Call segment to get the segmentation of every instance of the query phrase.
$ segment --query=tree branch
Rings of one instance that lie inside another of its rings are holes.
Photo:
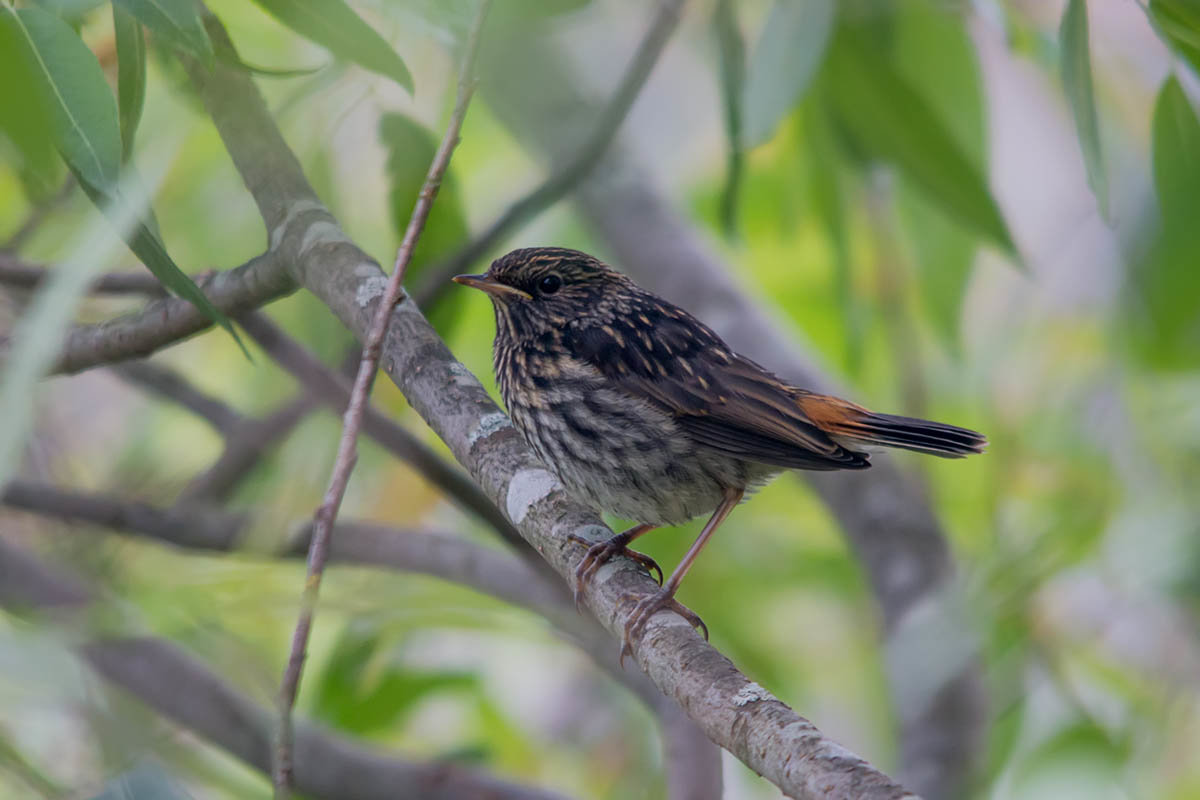
[[[369,393],[375,377],[392,308],[401,296],[401,284],[436,197],[459,135],[475,87],[474,66],[481,30],[492,0],[480,0],[469,34],[458,79],[456,103],[447,128],[430,166],[397,254],[392,274],[383,289],[365,338],[361,362],[346,410],[338,452],[323,502],[314,515],[313,531],[308,557],[308,571],[301,598],[301,607],[292,640],[291,650],[281,683],[279,732],[274,771],[275,796],[277,800],[288,800],[292,783],[292,710],[297,694],[334,523],[357,459],[357,441]]]
[[[200,390],[184,377],[172,369],[145,361],[132,361],[113,366],[113,371],[124,380],[142,389],[179,405],[203,419],[222,435],[228,437],[238,424],[244,421],[244,416],[223,401]]]
[[[305,394],[300,394],[262,418],[243,417],[229,430],[222,453],[210,467],[191,481],[178,496],[178,503],[189,504],[204,501],[224,500],[262,459],[264,455],[290,434],[296,427],[317,406],[317,400]]]
[[[563,577],[572,576],[585,547],[566,538],[571,532],[596,542],[612,534],[592,512],[569,499],[531,453],[476,379],[452,356],[411,301],[394,307],[380,363],[409,401],[496,503],[502,504],[521,533]],[[677,616],[656,614],[634,652],[637,661],[661,690],[678,701],[713,741],[725,747],[794,798],[902,798],[909,793],[855,755],[824,737],[813,725],[743,675]],[[194,76],[207,108],[248,187],[268,219],[288,217],[281,210],[312,196],[295,161],[265,154],[279,135],[247,76],[218,65],[211,74]],[[372,260],[349,241],[324,210],[307,206],[305,215],[292,215],[283,228],[268,222],[281,241],[301,244],[295,251],[284,246],[280,255],[298,282],[318,295],[358,337],[364,337],[379,299],[382,274]],[[658,586],[629,559],[616,559],[597,573],[586,594],[586,602],[606,628],[619,635],[631,602],[657,591]],[[264,175],[263,157],[273,161],[272,172]]]
[[[472,478],[451,464],[409,431],[370,405],[366,405],[363,419],[363,431],[379,444],[416,469],[423,477],[453,500],[488,523],[513,547],[541,561],[503,514]],[[265,352],[298,381],[306,392],[323,402],[337,413],[343,413],[349,404],[350,388],[343,376],[324,365],[318,357],[281,329],[265,313],[256,312],[241,316],[238,320],[245,330]]]
[[[50,373],[72,373],[120,361],[147,356],[159,349],[207,329],[213,324],[189,301],[169,296],[149,302],[143,309],[95,324],[73,326],[65,337],[59,358],[51,368]],[[216,273],[197,283],[210,301],[227,316],[234,317],[294,291],[296,287],[283,265],[271,252],[256,257],[236,268]],[[298,247],[300,242],[278,242],[276,246]]]
[[[523,561],[454,536],[357,522],[338,522],[329,552],[330,562],[421,573],[454,582],[545,617],[591,657],[612,679],[628,688],[658,716],[663,732],[669,800],[720,800],[721,766],[719,751],[672,700],[663,695],[643,674],[620,669],[610,637],[591,617],[578,614],[558,578],[550,579]],[[27,480],[15,480],[0,493],[0,501],[11,507],[70,522],[94,524],[191,549],[225,552],[237,551],[249,522],[248,516],[194,506],[185,514],[111,496],[61,489]],[[311,523],[277,551],[279,555],[302,559],[307,553],[311,535]]]
[[[123,295],[127,294],[161,296],[166,294],[158,280],[150,272],[111,272],[97,277],[89,288],[90,293]],[[28,263],[7,252],[0,251],[0,284],[20,289],[33,290],[39,288],[49,275],[45,266]]]
[[[513,203],[485,230],[443,263],[429,271],[429,276],[415,292],[418,306],[429,306],[446,290],[450,278],[462,272],[520,226],[562,198],[581,180],[589,174],[605,153],[647,80],[681,16],[684,0],[660,0],[653,18],[615,92],[598,115],[594,126],[581,145],[539,185]]]
[[[899,711],[901,762],[907,780],[929,798],[958,797],[981,745],[986,718],[982,679],[969,643],[949,655],[921,644],[930,638],[929,621],[938,618],[947,626],[935,637],[938,642],[970,642],[974,639],[963,623],[953,621],[953,563],[948,543],[921,487],[887,456],[873,458],[873,469],[859,473],[800,472],[831,510],[864,566],[884,620],[889,677]],[[647,288],[676,302],[713,326],[736,349],[769,366],[794,384],[823,392],[845,394],[804,355],[793,337],[773,321],[774,314],[735,283],[732,271],[697,228],[687,221],[652,183],[650,171],[617,142],[600,168],[580,183],[575,200],[584,219],[611,250],[616,262]],[[484,67],[485,76],[505,76],[504,80],[484,81],[481,90],[495,113],[529,149],[555,159],[598,105],[579,94],[578,70],[543,37],[523,36],[488,50],[498,58]],[[535,75],[539,91],[535,94],[518,90]]]
[[[142,700],[145,704],[260,772],[269,774],[271,757],[269,712],[220,679],[203,664],[173,644],[149,637],[101,639],[80,646],[80,655],[96,673]],[[449,763],[417,763],[371,751],[311,724],[300,723],[296,731],[296,787],[307,795],[328,800],[564,800],[561,795],[503,781],[480,771]],[[72,579],[49,568],[36,559],[0,538],[0,605],[10,608],[81,608],[94,600],[94,594]]]

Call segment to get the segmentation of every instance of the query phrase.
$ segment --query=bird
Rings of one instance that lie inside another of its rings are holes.
[[[638,601],[625,619],[622,661],[653,615],[666,608],[678,613],[708,637],[703,620],[675,598],[682,580],[711,536],[739,503],[785,470],[861,470],[870,467],[870,450],[893,447],[951,459],[985,451],[986,437],[970,429],[922,419],[874,412],[852,402],[792,385],[733,349],[705,324],[683,309],[638,286],[632,279],[592,255],[558,246],[515,249],[492,262],[485,274],[454,276],[456,283],[486,292],[493,304],[496,326],[492,360],[499,390],[516,430],[574,498],[598,510],[637,522],[634,526],[598,544],[571,536],[589,547],[575,570],[576,603],[600,566],[619,554],[639,562],[660,584],[661,590]],[[657,563],[627,545],[654,529],[679,524],[706,514],[710,518],[666,582]]]

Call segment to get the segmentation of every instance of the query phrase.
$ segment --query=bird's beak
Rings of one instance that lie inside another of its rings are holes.
[[[516,296],[528,300],[532,299],[531,295],[517,288],[490,279],[483,275],[464,274],[456,276],[452,279],[456,283],[483,291],[496,298],[502,298],[506,296]]]

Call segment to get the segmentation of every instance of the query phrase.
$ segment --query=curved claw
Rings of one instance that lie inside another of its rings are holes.
[[[650,576],[662,586],[663,576],[661,568],[653,559],[646,555],[627,548],[629,537],[627,532],[598,543],[594,543],[575,534],[568,534],[567,539],[589,546],[587,552],[577,567],[575,574],[576,580],[573,595],[577,610],[582,608],[583,590],[599,568],[617,555],[623,555],[642,565]]]
[[[632,610],[626,622],[620,656],[620,664],[623,669],[625,656],[632,656],[632,641],[635,636],[640,638],[649,619],[660,610],[671,610],[678,614],[699,630],[707,641],[710,636],[706,625],[698,615],[675,599],[673,592],[664,589],[639,601]]]

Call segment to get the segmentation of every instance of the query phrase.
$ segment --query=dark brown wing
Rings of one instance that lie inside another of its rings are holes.
[[[799,406],[797,394],[756,363],[733,353],[717,335],[683,310],[646,296],[608,324],[569,327],[563,334],[563,342],[576,358],[599,371],[609,382],[633,396],[647,400],[674,416],[684,432],[698,444],[737,458],[781,467],[820,470],[865,468],[870,465],[866,455],[845,449],[817,427]]]

